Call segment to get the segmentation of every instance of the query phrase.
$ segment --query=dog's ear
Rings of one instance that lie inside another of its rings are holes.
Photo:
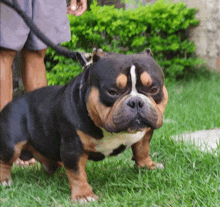
[[[93,48],[92,58],[92,62],[95,63],[101,58],[105,56],[106,56],[106,52],[105,52],[101,49],[100,48],[96,49],[98,48]]]
[[[151,56],[152,58],[153,56],[153,54],[150,48],[147,48],[144,52]]]

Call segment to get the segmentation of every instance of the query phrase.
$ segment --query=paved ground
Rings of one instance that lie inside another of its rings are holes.
[[[188,133],[184,134],[174,137],[177,140],[181,139],[182,140],[187,142],[194,143],[201,148],[202,151],[212,151],[213,149],[215,150],[220,141],[220,129],[214,129],[210,130],[202,130],[191,133]]]

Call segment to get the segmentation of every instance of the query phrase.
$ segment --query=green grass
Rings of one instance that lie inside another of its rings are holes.
[[[173,135],[204,129],[208,129],[220,127],[220,77],[216,75],[211,75],[207,78],[202,77],[188,81],[183,81],[173,84],[168,85],[169,99],[168,105],[165,112],[165,122],[161,129],[155,131],[151,144],[151,156],[154,161],[164,163],[165,170],[156,170],[152,171],[144,170],[137,170],[131,158],[131,149],[118,156],[105,159],[104,161],[96,162],[89,161],[87,167],[88,182],[90,183],[94,191],[100,198],[99,202],[89,204],[90,206],[111,207],[137,207],[141,206],[146,207],[155,207],[162,206],[166,207],[193,206],[199,206],[216,207],[220,206],[220,178],[219,171],[220,155],[218,146],[216,157],[214,153],[204,153],[194,146],[185,143],[172,140]],[[41,207],[50,207],[73,206],[70,202],[70,191],[68,186],[68,182],[64,169],[59,169],[54,175],[47,175],[43,170],[39,164],[31,167],[13,167],[12,174],[14,185],[10,187],[0,187],[0,206],[5,207]]]

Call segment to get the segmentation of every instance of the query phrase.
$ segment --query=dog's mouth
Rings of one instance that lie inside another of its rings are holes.
[[[145,121],[144,119],[140,117],[137,117],[135,118],[128,124],[127,131],[131,133],[136,133],[134,132],[142,131],[149,127],[150,127],[150,126],[149,122],[148,124],[146,119]]]
[[[135,133],[141,131],[143,131],[147,128],[129,128],[126,130],[130,133]]]
[[[114,125],[108,126],[110,125],[106,125],[104,126],[105,130],[106,130],[112,133],[116,133],[124,131],[126,132],[133,133],[140,131],[144,131],[147,128],[152,126],[148,123],[148,120],[146,120],[140,116],[138,114],[137,116],[129,120],[130,119],[126,119],[120,122],[114,122]]]

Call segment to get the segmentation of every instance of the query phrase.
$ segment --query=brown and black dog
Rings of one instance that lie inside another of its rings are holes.
[[[168,99],[168,95],[164,83],[164,76],[161,68],[154,60],[150,49],[146,49],[143,53],[131,55],[126,55],[110,53],[104,54],[102,58],[97,54],[94,55],[94,62],[85,68],[85,70],[68,84],[64,86],[51,86],[39,89],[29,93],[24,94],[7,105],[0,114],[0,181],[3,185],[7,185],[11,184],[11,176],[10,172],[13,162],[19,157],[24,160],[33,156],[40,161],[44,168],[49,173],[53,173],[58,166],[57,162],[62,161],[68,177],[71,191],[71,201],[88,202],[99,199],[93,192],[87,181],[87,176],[85,170],[86,164],[88,159],[97,161],[103,159],[108,156],[117,155],[129,147],[132,148],[134,159],[138,167],[146,167],[150,169],[157,167],[163,167],[162,164],[157,164],[152,161],[149,156],[149,145],[154,130],[162,126],[163,122],[163,115]]]

